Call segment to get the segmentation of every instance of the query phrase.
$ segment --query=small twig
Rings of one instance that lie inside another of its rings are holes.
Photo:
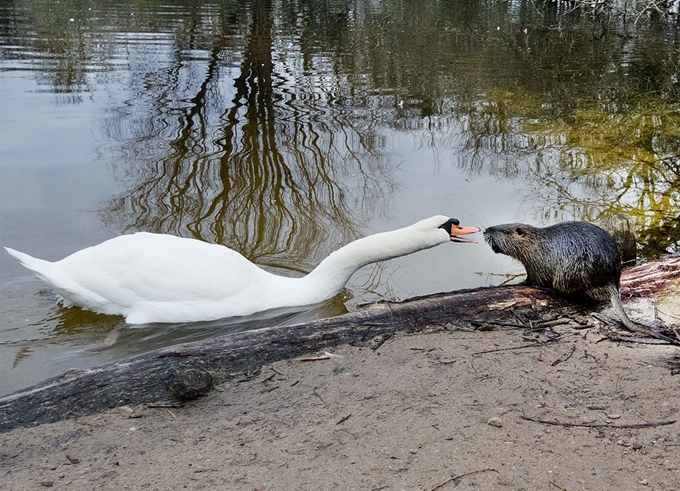
[[[472,355],[476,355],[489,353],[496,352],[512,350],[542,346],[545,343],[538,342],[522,345],[515,347],[501,348],[476,352],[472,353]]]
[[[316,389],[318,388],[315,388],[317,387],[313,388],[312,392],[324,405],[324,406],[328,408],[328,404],[326,402],[318,393]]]
[[[167,411],[173,419],[176,419],[176,417],[175,413],[168,408],[166,408]]]
[[[248,382],[255,378],[256,377],[261,373],[261,369],[259,368],[255,370],[254,371],[243,374],[243,378],[236,380],[236,383],[243,383]]]
[[[375,345],[371,346],[372,351],[377,351],[386,341],[392,337],[392,334],[384,334],[376,343]]]
[[[548,483],[556,487],[562,491],[568,491],[567,489],[561,486],[560,486],[552,481],[549,480]]]
[[[348,419],[352,416],[352,413],[351,413],[346,416],[340,419],[340,420],[336,422],[336,425],[338,425],[342,423]]]
[[[647,344],[666,345],[673,344],[668,342],[664,340],[653,338],[641,338],[625,336],[614,336],[607,338],[603,338],[612,341],[630,342],[634,343]]]
[[[600,314],[594,314],[593,312],[592,316],[601,321],[615,327],[623,326],[629,331],[637,332],[665,342],[664,344],[680,345],[680,341],[677,340],[655,331],[650,326],[634,321],[633,324],[637,327],[631,327],[627,326],[620,320],[610,318],[607,316]],[[632,342],[637,342],[647,344],[663,344],[661,343],[652,341],[652,342],[643,341],[638,338],[628,337],[620,337],[623,339],[614,339],[621,336],[612,336],[608,339],[615,340],[620,340]]]
[[[647,326],[643,325],[638,322],[634,323],[638,327],[634,328],[630,327],[629,330],[630,330],[650,336],[657,339],[665,341],[667,344],[680,345],[680,342],[677,340],[660,333],[653,330]]]
[[[497,469],[491,468],[482,469],[465,473],[463,474],[453,476],[438,484],[428,491],[434,491],[440,488],[449,482],[457,480],[463,477],[480,473],[485,472],[494,472],[498,473]]]
[[[512,313],[519,321],[524,327],[532,327],[531,321],[528,326],[526,322],[514,309],[510,309],[510,310]]]
[[[313,356],[303,357],[297,358],[297,361],[305,362],[312,361],[328,360],[331,359],[331,355],[323,355],[319,356]]]
[[[672,326],[671,328],[675,335],[678,340],[680,340],[680,334],[678,332],[677,328],[676,328]]]
[[[630,429],[652,427],[663,426],[673,424],[677,422],[676,420],[670,420],[664,421],[629,424],[615,424],[590,422],[586,423],[576,423],[562,422],[550,420],[545,420],[536,418],[532,418],[525,415],[519,415],[522,419],[534,422],[556,426],[571,427],[607,428],[625,428]]]
[[[77,464],[81,462],[80,461],[78,458],[73,457],[68,454],[66,454],[66,458],[69,462],[68,463],[69,465],[73,464]]]
[[[551,363],[551,366],[555,366],[559,364],[560,363],[565,362],[570,359],[573,355],[575,351],[576,347],[576,344],[574,343],[570,352],[564,359],[560,358],[556,359],[555,361]]]
[[[482,322],[480,321],[470,321],[470,325],[471,324],[476,327],[479,326],[481,327],[487,324],[499,326],[504,327],[508,327],[524,329],[529,329],[529,326],[521,324],[512,323],[506,322],[502,322],[486,320]]]
[[[263,383],[272,380],[276,375],[276,373],[272,373],[270,376],[262,380],[261,383]]]
[[[566,325],[570,323],[573,319],[569,317],[565,318],[558,318],[550,320],[542,321],[538,323],[538,326],[545,327],[554,327],[562,325]]]

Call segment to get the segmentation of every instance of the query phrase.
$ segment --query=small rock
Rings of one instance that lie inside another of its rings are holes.
[[[616,443],[621,446],[625,445],[625,442],[622,440],[618,440]]]
[[[640,483],[642,485],[647,486],[649,485],[649,481],[647,479],[643,479]]]
[[[632,446],[633,451],[634,450],[638,450],[642,449],[642,444],[638,443],[634,443]]]
[[[166,382],[167,386],[171,390],[173,397],[179,400],[186,401],[195,399],[208,393],[213,388],[213,377],[209,371],[199,368],[194,368],[180,367],[169,370]]]
[[[619,414],[611,414],[607,416],[609,419],[613,420],[621,418],[621,415]]]
[[[39,484],[44,487],[52,487],[54,486],[54,482],[52,481],[43,481]]]
[[[129,418],[133,415],[134,411],[135,410],[131,407],[126,405],[124,406],[117,407],[116,410],[121,416]]]
[[[488,425],[500,428],[500,427],[504,426],[502,425],[502,421],[500,418],[496,417],[491,417],[487,422]]]

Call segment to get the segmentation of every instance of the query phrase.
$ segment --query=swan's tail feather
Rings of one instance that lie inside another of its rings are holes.
[[[27,254],[5,247],[5,250],[19,261],[23,266],[32,271],[40,278],[44,281],[50,283],[50,272],[52,272],[54,268],[54,263],[33,257]]]
[[[93,311],[103,313],[119,313],[107,310],[107,300],[96,293],[88,290],[80,286],[77,281],[74,281],[67,271],[62,268],[59,262],[52,262],[36,258],[24,253],[5,247],[5,250],[11,255],[20,261],[23,266],[30,270],[50,288],[58,297],[58,302],[67,307],[74,305],[78,305]]]

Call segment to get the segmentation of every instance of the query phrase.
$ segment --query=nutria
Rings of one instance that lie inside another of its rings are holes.
[[[632,331],[641,332],[669,342],[677,343],[670,338],[654,332],[630,320],[623,308],[619,290],[621,270],[621,263],[619,251],[615,242],[611,235],[601,228],[590,223],[571,221],[542,228],[520,223],[504,224],[487,228],[484,232],[484,238],[494,252],[504,254],[520,261],[526,269],[527,275],[526,284],[553,289],[566,295],[581,294],[596,300],[610,300],[617,314],[625,326]]]

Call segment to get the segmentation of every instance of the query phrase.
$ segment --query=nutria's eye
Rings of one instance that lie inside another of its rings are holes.
[[[521,237],[525,235],[525,230],[521,228],[517,228],[516,230],[516,234]]]

